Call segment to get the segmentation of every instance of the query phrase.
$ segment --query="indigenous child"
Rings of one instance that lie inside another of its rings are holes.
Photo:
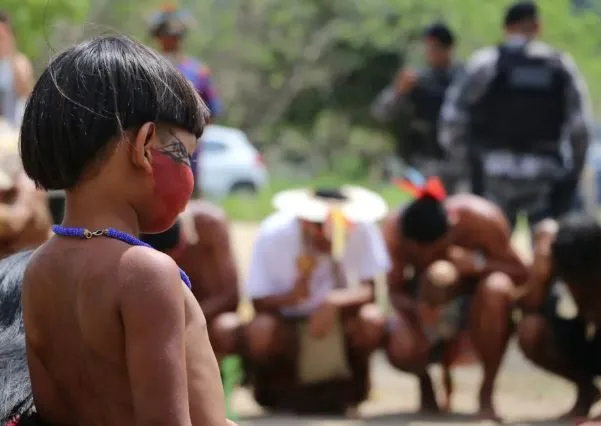
[[[189,279],[169,256],[153,249],[135,238],[141,232],[162,232],[171,226],[188,202],[194,185],[189,159],[205,126],[208,111],[188,81],[165,59],[139,43],[123,36],[103,36],[78,44],[53,59],[36,84],[25,112],[21,134],[21,154],[25,171],[42,189],[67,191],[64,224],[53,228],[56,235],[34,253],[24,276],[22,298],[28,363],[35,405],[40,418],[51,424],[104,425],[228,425],[217,363],[208,339],[205,317],[189,288]]]

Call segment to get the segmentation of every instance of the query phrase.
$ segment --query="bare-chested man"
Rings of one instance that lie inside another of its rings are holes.
[[[189,276],[192,284],[192,292],[200,305],[207,321],[210,340],[218,358],[238,352],[240,342],[238,337],[240,322],[236,312],[239,300],[238,275],[230,242],[229,225],[225,212],[214,204],[201,200],[194,200],[189,203],[186,210],[172,227],[160,234],[144,234],[141,239],[157,249],[170,255]]]
[[[23,170],[18,154],[18,131],[0,116],[0,258],[8,256],[19,251],[38,247],[49,238],[51,221],[45,193],[38,190]]]
[[[254,365],[251,374],[256,399],[262,406],[276,410],[291,410],[299,412],[357,415],[356,406],[367,398],[369,389],[368,358],[380,343],[384,330],[384,318],[374,303],[374,278],[389,269],[389,261],[384,242],[378,228],[373,222],[384,216],[387,209],[383,201],[359,188],[345,187],[339,189],[309,190],[292,190],[278,195],[274,203],[279,211],[267,218],[260,226],[254,248],[246,291],[255,306],[256,316],[247,328],[248,356]],[[330,213],[338,208],[352,224],[345,239],[337,235],[337,226]],[[360,282],[353,288],[347,281],[347,272],[355,273]]]
[[[537,227],[534,238],[534,259],[526,293],[520,302],[523,314],[518,327],[519,342],[524,354],[537,365],[573,383],[578,391],[575,406],[563,417],[574,418],[587,416],[591,407],[599,398],[599,391],[594,382],[595,376],[601,375],[601,337],[596,330],[601,324],[601,305],[598,285],[601,281],[601,227],[595,218],[574,214],[564,218],[558,223],[553,220],[542,221]]]
[[[189,200],[194,185],[189,158],[206,123],[207,110],[190,84],[164,59],[141,44],[121,36],[103,36],[78,44],[53,59],[35,86],[25,112],[21,136],[21,155],[26,173],[43,189],[66,190],[66,212],[63,226],[54,228],[56,235],[35,252],[24,275],[22,295],[28,362],[35,405],[41,418],[51,424],[78,425],[226,425],[224,398],[216,359],[210,345],[204,316],[187,284],[188,279],[169,256],[140,244],[133,237],[142,232],[161,232],[171,227]]]
[[[511,333],[510,318],[513,286],[525,280],[526,268],[510,244],[510,227],[502,212],[494,205],[482,198],[467,194],[455,195],[443,200],[444,194],[424,189],[404,210],[393,213],[384,223],[384,234],[394,266],[388,276],[390,297],[395,313],[386,347],[390,362],[399,369],[415,374],[419,377],[422,411],[438,411],[431,379],[426,369],[429,363],[441,361],[440,352],[446,355],[452,350],[462,330],[467,330],[484,370],[484,375],[479,398],[479,415],[488,419],[496,416],[492,401],[494,382]],[[432,329],[424,327],[420,301],[433,305],[445,305],[442,322]],[[443,275],[456,276],[445,287],[435,286],[433,280],[441,260],[449,261],[452,265]],[[445,379],[447,390],[445,408],[449,409],[452,384],[448,375]]]

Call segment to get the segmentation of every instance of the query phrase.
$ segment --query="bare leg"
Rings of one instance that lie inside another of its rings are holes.
[[[345,332],[350,345],[350,350],[367,359],[377,348],[381,346],[384,339],[386,324],[386,319],[381,309],[376,304],[367,304],[360,307],[359,310],[350,315],[345,318]],[[358,407],[359,402],[351,402],[346,406],[344,414],[347,419],[359,419],[361,416]],[[356,372],[360,377],[363,373]],[[369,387],[369,380],[365,386]]]
[[[421,412],[430,413],[439,413],[439,408],[436,399],[431,378],[427,371],[428,360],[430,349],[430,345],[425,335],[419,326],[415,325],[401,313],[396,313],[395,318],[393,320],[386,348],[387,355],[391,364],[397,368],[403,371],[414,374],[418,377],[421,397]]]
[[[241,323],[237,314],[233,312],[226,312],[215,317],[208,326],[210,340],[217,358],[220,359],[228,355],[232,355],[239,352],[241,341]]]
[[[444,399],[442,410],[446,412],[450,412],[451,410],[452,395],[454,388],[451,372],[452,363],[455,355],[455,348],[456,342],[451,342],[446,350],[445,350],[441,364],[443,377]]]
[[[512,299],[511,294],[513,284],[508,276],[498,272],[490,275],[479,284],[475,297],[472,303],[470,323],[469,327],[474,347],[478,354],[483,368],[483,379],[480,390],[479,399],[479,416],[482,418],[498,420],[492,401],[495,381],[511,334],[510,319]]]
[[[365,353],[370,354],[381,346],[384,337],[386,325],[386,319],[380,308],[374,304],[366,304],[360,308],[356,316],[352,317],[346,322],[345,326],[348,338],[352,347]]]
[[[518,327],[519,344],[526,357],[541,368],[566,379],[575,384],[577,391],[577,399],[572,409],[561,417],[568,419],[587,416],[591,407],[599,398],[599,392],[593,382],[594,376],[581,369],[577,361],[571,360],[559,350],[550,325],[542,315],[530,314],[523,317]]]
[[[418,376],[420,391],[420,412],[427,414],[436,414],[440,412],[440,409],[437,402],[435,394],[431,377],[427,370],[417,375]]]
[[[246,326],[244,332],[246,345],[249,358],[255,362],[262,363],[269,363],[273,358],[286,352],[282,345],[282,335],[283,331],[281,327],[280,322],[277,317],[267,314],[258,314],[251,323]]]

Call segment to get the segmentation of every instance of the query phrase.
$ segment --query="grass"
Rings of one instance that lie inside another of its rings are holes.
[[[272,197],[281,190],[306,187],[335,187],[347,184],[359,185],[375,191],[382,196],[392,209],[403,202],[408,200],[408,196],[395,186],[388,183],[372,183],[363,181],[355,182],[346,181],[340,177],[330,176],[324,176],[304,181],[272,181],[269,187],[255,195],[233,195],[218,201],[228,214],[231,221],[248,222],[256,222],[260,221],[274,211],[271,202]]]

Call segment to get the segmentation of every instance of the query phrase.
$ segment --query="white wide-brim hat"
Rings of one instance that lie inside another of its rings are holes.
[[[351,222],[376,222],[384,218],[388,212],[388,207],[384,199],[376,193],[361,187],[344,185],[335,191],[342,197],[332,197],[320,196],[320,192],[313,189],[295,189],[282,191],[274,196],[272,203],[275,209],[308,221],[320,223],[326,222],[334,208],[339,208],[346,219]]]

